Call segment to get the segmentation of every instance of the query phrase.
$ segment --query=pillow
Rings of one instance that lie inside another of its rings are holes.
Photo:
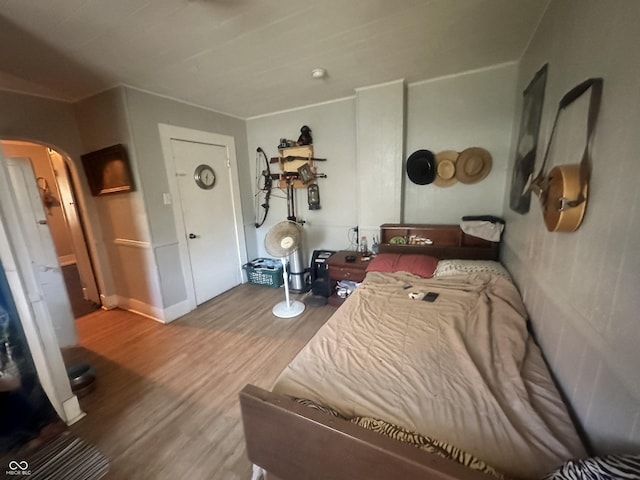
[[[455,259],[453,260],[440,260],[434,273],[433,277],[442,277],[480,272],[486,272],[503,276],[510,281],[511,279],[510,275],[501,263],[495,261],[485,260],[471,260]]]
[[[385,273],[406,272],[425,278],[429,278],[433,276],[438,264],[438,259],[427,255],[412,254],[382,253],[375,256],[368,265],[366,271],[369,272],[381,272]]]
[[[600,457],[594,457],[582,460],[572,460],[565,463],[555,471],[545,476],[543,480],[573,480],[577,479],[586,480],[602,480],[635,479],[640,478],[640,454],[635,455],[611,455]]]

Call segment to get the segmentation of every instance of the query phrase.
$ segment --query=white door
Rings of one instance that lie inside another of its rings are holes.
[[[76,200],[65,162],[61,154],[57,153],[50,155],[51,163],[53,167],[60,196],[61,205],[63,209],[73,247],[73,249],[76,259],[76,263],[82,286],[84,298],[100,305],[101,302],[91,262],[87,248],[85,236],[81,223]]]
[[[26,247],[30,256],[33,270],[44,295],[44,300],[51,315],[55,331],[60,347],[71,346],[77,344],[77,339],[73,315],[68,295],[49,228],[47,224],[47,216],[42,205],[40,195],[33,170],[29,158],[11,158],[5,160],[7,167],[16,213],[21,220],[20,225],[26,241]]]
[[[31,214],[27,215],[27,219],[21,218],[22,209],[16,206],[16,196],[14,190],[20,190],[20,183],[14,183],[16,168],[9,168],[0,149],[0,255],[16,306],[40,381],[51,402],[62,419],[70,424],[85,416],[79,406],[77,399],[72,393],[60,348],[61,343],[53,323],[60,320],[45,301],[37,264],[29,246],[30,242],[25,230],[25,223]],[[49,239],[54,258],[57,262],[57,257],[53,248],[53,241]],[[36,187],[32,172],[31,173],[31,188]],[[72,326],[73,319],[69,305],[68,313]],[[58,284],[63,285],[61,277]]]
[[[236,221],[233,202],[232,181],[228,149],[226,145],[195,142],[172,138],[171,144],[179,193],[179,199],[186,238],[196,303],[198,305],[241,283],[242,279],[240,275],[241,261],[237,246]],[[202,188],[196,183],[195,172],[200,165],[209,165],[215,174],[215,181],[212,188]]]

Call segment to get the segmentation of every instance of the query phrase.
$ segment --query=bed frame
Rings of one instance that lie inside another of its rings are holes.
[[[239,394],[248,460],[269,472],[269,480],[395,480],[399,478],[405,480],[447,480],[460,479],[479,480],[496,478],[468,468],[453,461],[358,426],[344,420],[297,403],[293,399],[248,384]],[[425,253],[444,259],[451,258],[483,259],[498,260],[500,244],[465,235],[457,225],[383,224],[380,231],[380,252]],[[406,237],[407,243],[412,236],[431,240],[430,244],[391,244],[390,239],[399,236]]]
[[[463,232],[458,225],[410,224],[383,224],[380,228],[380,243],[379,252],[412,253],[418,253],[427,254],[442,259],[466,259],[499,260],[499,242],[493,242],[469,235]],[[402,244],[391,243],[396,238],[403,238],[406,243]]]

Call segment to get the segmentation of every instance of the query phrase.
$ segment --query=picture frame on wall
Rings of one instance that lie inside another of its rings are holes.
[[[124,145],[120,144],[116,144],[96,151],[81,155],[81,158],[87,179],[92,195],[96,196],[116,193],[127,192],[134,190],[131,171],[128,156]]]
[[[523,92],[523,105],[517,146],[510,190],[510,208],[516,212],[522,214],[528,213],[530,206],[531,191],[526,188],[533,173],[537,152],[537,146],[545,93],[548,65],[546,63],[536,74]]]

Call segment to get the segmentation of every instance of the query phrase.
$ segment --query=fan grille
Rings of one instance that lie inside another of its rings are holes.
[[[267,234],[264,242],[266,251],[274,257],[281,258],[286,257],[293,253],[299,248],[302,236],[302,229],[297,223],[290,221],[282,221],[272,227]]]

